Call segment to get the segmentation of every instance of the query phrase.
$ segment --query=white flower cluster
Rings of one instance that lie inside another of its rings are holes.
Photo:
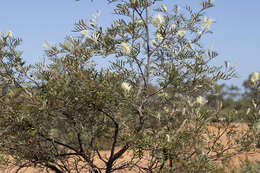
[[[11,38],[13,37],[12,31],[10,29],[8,32],[8,37]]]
[[[160,15],[162,14],[157,14],[156,16],[155,14],[153,21],[153,25],[156,27],[160,27],[165,23],[165,19],[164,16]]]
[[[257,83],[255,82],[260,81],[260,73],[256,72],[253,72],[251,75],[250,81],[253,83]]]
[[[121,85],[122,89],[126,92],[128,93],[131,89],[131,87],[129,83],[125,82],[124,81]]]
[[[131,52],[131,45],[130,44],[126,42],[122,42],[121,45],[121,49],[123,54],[125,55],[129,55]]]
[[[204,97],[200,96],[196,98],[196,103],[201,104],[199,105],[204,105],[208,102]]]

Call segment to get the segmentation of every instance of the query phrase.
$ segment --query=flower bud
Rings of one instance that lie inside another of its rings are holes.
[[[8,32],[8,37],[11,38],[13,37],[12,32],[10,29]]]
[[[172,32],[174,32],[176,29],[176,25],[174,24],[172,24],[171,27]]]
[[[209,30],[209,29],[211,25],[214,20],[210,18],[204,26],[204,28],[206,31]]]
[[[117,22],[119,21],[114,20],[114,24],[117,26],[119,26],[121,25]]]
[[[165,13],[166,11],[167,13],[167,8],[165,4],[162,4],[161,6]]]
[[[178,54],[176,50],[174,48],[172,52],[175,56],[176,55]]]
[[[84,29],[86,30],[81,31],[81,34],[84,35],[84,36],[88,34],[88,30]]]
[[[43,44],[43,48],[46,49],[49,47],[45,44]]]
[[[152,44],[155,45],[158,43],[154,40],[152,40]]]

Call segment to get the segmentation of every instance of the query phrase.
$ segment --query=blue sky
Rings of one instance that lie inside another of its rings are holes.
[[[0,9],[0,31],[5,32],[12,29],[14,36],[23,38],[23,43],[20,49],[24,51],[24,57],[28,63],[33,63],[41,61],[44,56],[42,44],[47,40],[52,44],[54,44],[64,40],[65,36],[73,34],[71,31],[74,27],[74,23],[80,19],[89,19],[97,10],[101,10],[101,15],[99,19],[99,23],[109,24],[114,16],[111,13],[113,9],[112,6],[107,4],[105,0],[95,0],[92,2],[89,0],[82,0],[78,2],[71,0],[46,0],[42,1],[30,0],[23,1],[19,0],[7,0],[1,2]],[[210,9],[207,13],[208,16],[216,20],[211,29],[214,33],[207,38],[208,43],[213,43],[215,49],[220,54],[214,62],[218,65],[222,64],[226,60],[233,64],[238,63],[237,70],[240,78],[224,82],[226,83],[241,86],[242,82],[247,78],[249,74],[255,71],[260,72],[260,58],[259,54],[260,28],[260,0],[254,0],[247,1],[243,0],[215,0],[215,7]],[[199,7],[200,0],[164,0],[168,8],[177,3],[186,4],[190,5],[195,8]]]

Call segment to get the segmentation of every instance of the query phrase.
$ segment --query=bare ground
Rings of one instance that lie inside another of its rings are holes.
[[[257,149],[253,148],[248,152],[244,152],[236,155],[232,157],[229,167],[230,170],[234,168],[237,169],[239,169],[243,161],[244,161],[247,159],[250,161],[256,161],[260,163],[260,149]],[[15,172],[17,169],[17,167],[8,168],[0,167],[0,173],[15,173]],[[40,170],[36,168],[25,168],[20,170],[20,173],[38,173]],[[242,132],[242,131],[246,131],[248,128],[247,124],[237,123],[235,124],[238,130]],[[126,160],[130,160],[132,154],[133,153],[129,152],[123,155],[123,157],[117,162],[121,162]],[[219,133],[219,129],[218,129],[214,126],[209,126],[208,129],[209,129],[211,133]],[[221,141],[224,145],[227,144],[228,138],[226,135],[223,135],[220,139]],[[131,170],[126,170],[118,171],[118,173],[121,172],[125,172],[134,173],[139,171],[135,169]],[[102,155],[109,155],[109,151],[104,151],[103,150]],[[141,164],[145,164],[148,162],[144,159],[139,163]],[[104,163],[97,163],[98,165],[102,165]],[[146,158],[149,157],[148,155]]]

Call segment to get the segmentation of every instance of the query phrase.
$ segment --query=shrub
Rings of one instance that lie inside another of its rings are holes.
[[[227,163],[228,159],[234,155],[250,149],[256,134],[249,130],[242,131],[228,119],[222,122],[209,124],[212,119],[218,119],[220,109],[207,109],[205,96],[212,91],[217,81],[221,79],[227,80],[235,76],[235,69],[227,65],[223,68],[208,64],[218,55],[213,49],[206,50],[201,44],[201,39],[210,32],[210,26],[214,21],[204,16],[206,10],[214,6],[211,0],[201,2],[201,10],[195,11],[190,7],[181,10],[177,4],[173,10],[168,10],[165,4],[158,8],[158,2],[149,0],[132,0],[126,1],[114,0],[110,2],[115,4],[114,12],[119,18],[111,26],[104,28],[95,21],[96,16],[88,23],[81,19],[77,24],[74,31],[80,33],[75,37],[69,37],[63,42],[56,46],[47,43],[44,47],[50,63],[43,62],[33,65],[26,65],[21,57],[21,52],[16,50],[21,41],[9,34],[1,35],[0,46],[1,87],[3,92],[0,101],[0,138],[1,152],[5,162],[20,168],[32,166],[57,172],[112,172],[124,169],[142,170],[149,172],[212,172]],[[107,66],[100,69],[96,66],[98,57],[103,57],[104,61],[109,60]],[[153,6],[155,11],[149,11]],[[130,158],[124,159],[127,154]]]

